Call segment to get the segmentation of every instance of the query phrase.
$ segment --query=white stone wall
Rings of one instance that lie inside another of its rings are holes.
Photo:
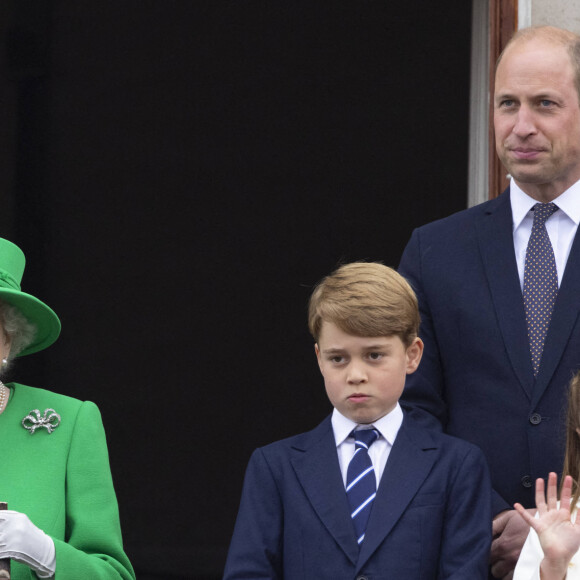
[[[521,21],[529,18],[531,25],[552,25],[567,29],[580,35],[580,2],[576,0],[519,0],[518,12],[519,14],[519,27],[526,26],[526,23]]]

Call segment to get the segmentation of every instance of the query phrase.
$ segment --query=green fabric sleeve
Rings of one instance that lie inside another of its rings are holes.
[[[96,405],[85,401],[80,407],[76,419],[67,462],[66,489],[66,541],[54,538],[56,553],[56,569],[55,580],[72,580],[89,579],[93,580],[136,579],[132,567],[123,549],[118,507],[110,470],[106,439],[100,413]]]

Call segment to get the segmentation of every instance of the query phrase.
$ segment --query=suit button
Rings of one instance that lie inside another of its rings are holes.
[[[528,475],[526,475],[521,478],[521,483],[523,487],[528,488],[532,487],[532,481],[530,476]]]
[[[533,425],[537,425],[541,423],[542,419],[541,415],[537,413],[533,413],[529,418],[530,423]]]

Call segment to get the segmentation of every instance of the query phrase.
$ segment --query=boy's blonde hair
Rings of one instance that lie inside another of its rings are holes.
[[[323,321],[336,324],[343,332],[359,337],[399,336],[407,348],[418,335],[420,319],[417,299],[412,289],[405,279],[394,270],[380,263],[370,262],[355,262],[341,266],[317,285],[310,298],[308,319],[309,329],[315,341],[318,342]]]

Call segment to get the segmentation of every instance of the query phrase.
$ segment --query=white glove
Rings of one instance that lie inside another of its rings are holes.
[[[11,510],[0,510],[0,558],[11,558],[30,567],[36,573],[39,578],[50,578],[54,576],[56,564],[54,542],[49,536],[33,524],[25,514]]]

